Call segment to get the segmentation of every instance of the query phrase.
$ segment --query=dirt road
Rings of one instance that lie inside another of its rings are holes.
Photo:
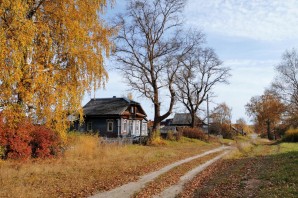
[[[221,158],[229,152],[231,147],[226,146],[222,146],[217,148],[198,155],[181,160],[164,167],[158,171],[152,172],[141,177],[138,181],[129,183],[109,191],[99,193],[90,197],[91,198],[105,198],[109,197],[114,198],[128,198],[133,196],[139,191],[146,186],[146,184],[152,181],[162,174],[163,174],[176,167],[196,159],[201,158],[210,154],[222,151],[226,151],[218,155],[212,159],[202,164],[190,171],[180,178],[180,181],[175,185],[167,189],[156,197],[174,197],[182,190],[183,186],[186,182],[190,180],[196,175],[207,167]]]

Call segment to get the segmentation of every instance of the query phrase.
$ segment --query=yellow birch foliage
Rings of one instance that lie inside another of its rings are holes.
[[[43,123],[57,131],[63,137],[68,126],[67,116],[76,112],[82,114],[81,101],[85,91],[89,91],[93,88],[98,88],[107,81],[108,75],[103,65],[104,57],[109,55],[111,37],[113,32],[101,17],[100,13],[103,13],[107,5],[107,0],[0,0],[0,111],[5,115],[9,115],[16,119],[20,116],[26,116],[36,123]]]

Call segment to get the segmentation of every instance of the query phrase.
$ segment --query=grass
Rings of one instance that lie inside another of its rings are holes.
[[[191,193],[195,197],[279,197],[298,197],[298,143],[280,143],[264,141],[257,141],[248,143],[242,142],[238,142],[237,149],[234,154],[234,155],[210,167],[199,177],[195,178],[192,182],[188,184],[184,193],[180,197],[189,197]],[[197,189],[194,191],[191,189]]]
[[[33,160],[25,162],[9,161],[0,161],[0,197],[85,197],[100,191],[111,189],[131,181],[135,181],[139,176],[163,167],[172,162],[192,156],[220,145],[216,143],[206,143],[201,141],[184,138],[179,143],[172,141],[165,141],[166,144],[162,146],[150,146],[130,145],[124,146],[100,144],[97,136],[87,135],[70,134],[68,148],[62,157],[56,159],[38,160]]]
[[[219,139],[220,142],[225,145],[230,145],[234,143],[234,140],[228,139]]]

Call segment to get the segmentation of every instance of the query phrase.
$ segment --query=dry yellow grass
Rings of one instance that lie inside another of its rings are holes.
[[[136,180],[138,176],[158,169],[170,163],[205,151],[218,145],[204,143],[200,141],[191,141],[184,139],[180,142],[168,142],[163,146],[151,146],[129,145],[124,146],[100,144],[98,136],[70,134],[69,148],[65,151],[64,155],[58,159],[36,160],[26,162],[6,161],[0,161],[0,197],[81,197],[90,195],[99,191],[111,189],[115,187],[131,181]]]

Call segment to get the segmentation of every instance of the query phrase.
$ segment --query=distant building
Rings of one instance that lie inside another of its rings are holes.
[[[148,136],[146,113],[138,102],[133,101],[126,98],[118,98],[115,97],[111,98],[100,98],[92,99],[83,107],[84,115],[84,123],[80,126],[78,122],[75,122],[74,127],[75,130],[99,133],[100,136],[105,137],[127,137],[144,136]]]
[[[188,113],[176,113],[171,123],[171,125],[176,126],[180,126],[189,127],[191,126],[192,118],[191,120],[191,115]],[[198,127],[204,128],[202,127],[206,126],[208,125],[204,123],[199,117],[195,115],[195,126]]]
[[[161,134],[165,134],[169,131],[176,133],[177,129],[178,131],[182,128],[187,127],[191,127],[191,120],[192,122],[191,115],[188,113],[176,113],[173,119],[167,119],[167,120],[162,123],[164,123],[164,127],[160,129],[161,133]],[[195,116],[195,127],[200,128],[205,132],[207,133],[208,131],[208,125],[201,120],[198,116]]]

